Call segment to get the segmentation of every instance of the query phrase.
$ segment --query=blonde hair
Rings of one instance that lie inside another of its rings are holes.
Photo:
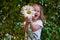
[[[31,6],[35,6],[35,5],[39,6],[41,10],[40,11],[40,18],[38,19],[41,19],[44,23],[45,21],[45,17],[43,11],[43,7],[41,5],[37,4],[33,3],[35,4],[30,4]]]

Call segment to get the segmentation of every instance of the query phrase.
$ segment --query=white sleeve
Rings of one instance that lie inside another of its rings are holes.
[[[35,22],[43,28],[43,22],[41,20],[37,20],[39,21]]]

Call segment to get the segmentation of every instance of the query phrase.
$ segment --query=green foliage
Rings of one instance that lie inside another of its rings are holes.
[[[22,6],[27,4],[30,3],[38,3],[43,6],[44,10],[44,14],[46,18],[46,23],[44,23],[44,27],[42,33],[41,37],[42,35],[41,39],[44,40],[59,40],[60,38],[60,0],[0,0],[0,39],[3,40],[3,38],[4,38],[6,33],[8,33],[13,36],[12,40],[24,40],[24,32],[22,28],[22,24],[24,20],[24,18],[22,14],[20,12]]]

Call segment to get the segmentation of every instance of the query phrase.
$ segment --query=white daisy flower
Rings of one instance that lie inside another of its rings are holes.
[[[23,6],[21,11],[24,15],[25,17],[32,18],[32,15],[33,17],[35,13],[33,7],[29,5],[25,5],[27,6]]]

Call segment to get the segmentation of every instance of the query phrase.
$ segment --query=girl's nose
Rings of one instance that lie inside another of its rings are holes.
[[[35,14],[37,14],[36,10],[35,12],[34,10]]]

